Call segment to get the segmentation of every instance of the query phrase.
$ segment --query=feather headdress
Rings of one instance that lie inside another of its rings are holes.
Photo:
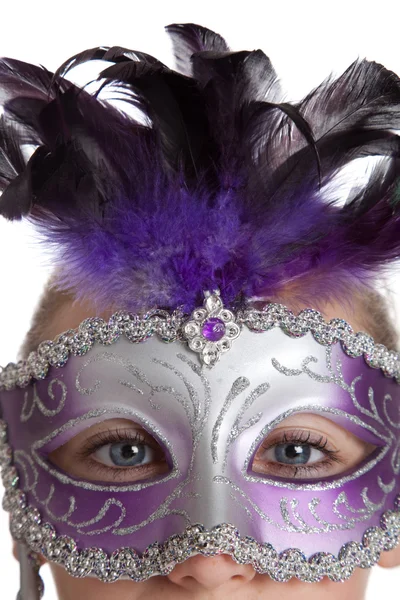
[[[356,60],[340,77],[327,79],[298,103],[285,103],[271,61],[261,50],[232,52],[219,34],[194,24],[173,24],[165,27],[172,39],[177,70],[172,70],[149,54],[120,47],[99,47],[86,50],[68,59],[53,74],[43,67],[8,58],[0,58],[0,100],[4,108],[0,121],[0,212],[7,219],[29,218],[42,233],[47,245],[55,248],[58,265],[58,287],[71,290],[79,300],[90,296],[99,309],[116,308],[137,311],[154,307],[192,309],[203,301],[203,291],[218,288],[227,307],[244,298],[261,296],[274,297],[291,282],[304,281],[304,300],[338,297],[351,285],[368,286],[387,264],[400,257],[400,139],[396,132],[400,127],[400,78],[375,62]],[[354,188],[343,205],[342,190],[334,185],[336,174],[353,159],[368,156],[380,156],[364,185]],[[98,76],[102,82],[94,94],[64,78],[70,69],[93,59],[110,63]],[[145,118],[136,118],[99,96],[103,88],[114,89]],[[37,147],[26,162],[22,149],[27,144]],[[323,192],[331,185],[329,199]]]

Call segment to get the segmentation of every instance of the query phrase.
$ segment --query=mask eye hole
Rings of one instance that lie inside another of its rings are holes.
[[[139,424],[126,419],[111,419],[92,426],[79,433],[64,444],[51,452],[48,456],[48,461],[73,477],[89,481],[116,482],[134,482],[157,479],[171,470],[171,462],[167,451],[159,441]]]
[[[376,445],[362,440],[358,437],[332,421],[319,415],[309,414],[295,414],[280,422],[261,442],[253,458],[250,469],[252,473],[286,479],[319,479],[342,474],[353,469],[377,449]]]

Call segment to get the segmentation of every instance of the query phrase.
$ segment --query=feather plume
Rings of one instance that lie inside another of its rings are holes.
[[[5,109],[0,121],[0,214],[9,219],[26,218],[33,222],[47,246],[54,249],[58,268],[58,287],[72,291],[78,299],[92,299],[99,311],[113,309],[141,311],[151,307],[192,309],[201,303],[204,291],[218,287],[226,305],[235,306],[247,298],[277,296],[288,286],[304,281],[301,300],[308,304],[345,297],[348,286],[372,286],[388,264],[400,259],[400,124],[400,79],[378,63],[358,59],[338,78],[329,77],[299,102],[291,103],[283,98],[278,78],[269,58],[260,49],[233,52],[219,34],[193,23],[167,25],[166,30],[171,37],[177,70],[171,69],[149,54],[117,46],[90,48],[69,58],[54,72],[10,58],[0,58],[0,101]],[[339,171],[358,157],[381,156],[363,187],[355,187],[343,204],[341,187],[334,184]],[[107,63],[98,76],[99,87],[93,94],[64,78],[71,69],[94,59]],[[137,108],[145,118],[145,124],[100,96],[104,90],[117,89],[125,102]],[[28,161],[23,158],[22,147],[28,143],[36,148]],[[323,193],[330,186],[329,200]]]
[[[226,41],[218,34],[204,27],[191,23],[184,24],[170,24],[164,28],[170,36],[177,68],[182,74],[193,77],[193,67],[191,59],[192,55],[204,51],[221,53],[230,51]]]

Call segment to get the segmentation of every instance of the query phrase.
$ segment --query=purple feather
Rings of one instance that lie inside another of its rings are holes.
[[[54,249],[59,272],[58,287],[71,290],[79,300],[91,298],[98,311],[122,309],[138,312],[152,307],[192,309],[203,301],[203,291],[219,288],[225,304],[235,306],[244,298],[277,296],[290,285],[302,303],[308,304],[344,298],[348,286],[371,286],[387,265],[400,258],[399,137],[393,132],[400,128],[400,79],[377,63],[357,60],[338,79],[329,78],[298,104],[283,103],[277,77],[269,59],[260,50],[231,52],[221,36],[203,27],[190,23],[168,25],[179,73],[145,53],[120,47],[87,49],[64,62],[54,74],[42,68],[8,58],[0,59],[0,93],[5,111],[0,121],[0,213],[9,219],[28,218],[42,234],[45,245]],[[343,207],[340,187],[331,191],[329,202],[324,197],[324,185],[331,184],[342,167],[360,156],[382,156],[363,189],[354,190]],[[99,89],[93,95],[64,79],[67,71],[88,60],[105,60],[109,65],[99,74]],[[101,90],[116,88],[146,119],[145,125],[100,97]],[[22,159],[21,146],[28,141],[37,147],[27,164]]]

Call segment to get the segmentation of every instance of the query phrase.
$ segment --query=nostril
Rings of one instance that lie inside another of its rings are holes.
[[[248,578],[242,575],[235,575],[231,577],[232,582],[233,581],[240,582],[245,582]]]
[[[199,555],[191,557],[174,568],[168,576],[169,580],[179,586],[189,591],[197,591],[201,589],[215,590],[226,584],[230,587],[233,584],[235,588],[245,585],[252,580],[255,575],[254,569],[247,565],[238,565],[229,555],[223,555],[212,557],[207,557]]]
[[[177,584],[188,591],[193,591],[197,588],[198,584],[198,583],[195,577],[188,575],[177,579],[174,584]]]
[[[191,591],[197,589],[199,583],[208,588],[213,578],[211,574],[205,573],[203,577],[199,575],[196,577],[189,575],[184,576],[179,578],[180,579],[174,582],[177,583],[186,590]],[[220,577],[215,578],[214,585],[211,585],[211,588],[216,588],[225,583],[229,581],[237,583],[244,583],[249,579],[244,576],[239,574],[230,577],[227,573],[226,577],[218,578]]]

